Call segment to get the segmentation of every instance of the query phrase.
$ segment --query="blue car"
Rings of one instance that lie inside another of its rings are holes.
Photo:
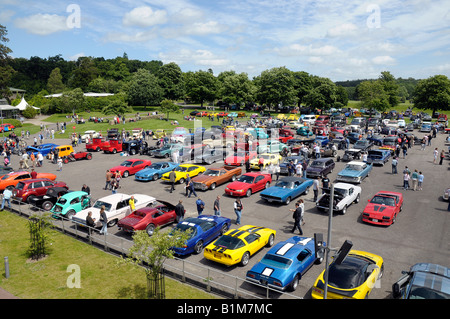
[[[374,145],[381,146],[383,143],[384,136],[379,134],[374,134],[367,137],[367,140],[371,141]]]
[[[187,255],[192,253],[199,254],[201,253],[204,247],[217,238],[222,235],[230,228],[231,222],[230,218],[212,215],[200,215],[197,217],[193,217],[187,218],[176,225],[174,228],[183,231],[191,230],[191,235],[183,247],[174,247],[172,248],[175,254],[180,255]]]
[[[383,165],[387,162],[388,162],[391,156],[391,151],[389,150],[370,150],[368,151],[367,162],[368,164],[379,165]]]
[[[277,181],[276,185],[275,185],[264,190],[260,193],[260,197],[265,200],[269,202],[276,202],[283,203],[287,205],[294,199],[299,196],[303,194],[307,194],[309,192],[309,188],[313,185],[313,180],[311,179],[296,177],[285,177]]]
[[[344,168],[344,169],[339,172],[336,180],[340,182],[355,183],[361,183],[364,178],[368,177],[372,169],[373,165],[364,162],[354,161],[350,161]]]
[[[301,278],[315,263],[320,264],[323,260],[323,252],[318,255],[322,257],[317,258],[315,252],[315,247],[314,238],[295,236],[285,241],[280,242],[271,248],[262,259],[247,272],[246,277],[248,281],[279,290],[285,291],[286,290],[295,291]],[[323,242],[323,247],[326,245]]]
[[[138,181],[155,181],[159,179],[163,174],[169,172],[173,169],[179,166],[179,164],[171,162],[156,162],[158,163],[153,163],[148,167],[139,171],[135,174],[135,180]]]
[[[326,146],[329,142],[329,138],[326,136],[316,136],[315,140],[313,141],[320,146]]]
[[[43,144],[35,146],[28,146],[26,147],[26,151],[30,156],[32,152],[36,157],[39,152],[45,157],[48,154],[55,148],[59,145],[52,143],[46,143],[44,144]]]

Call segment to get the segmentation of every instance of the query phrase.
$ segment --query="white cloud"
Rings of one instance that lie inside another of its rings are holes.
[[[80,52],[80,53],[75,54],[69,57],[68,60],[71,61],[75,61],[79,59],[77,58],[84,57],[86,56],[84,52]]]
[[[394,65],[396,62],[397,61],[393,58],[389,56],[377,56],[372,59],[372,62],[377,65]]]
[[[202,35],[215,34],[220,33],[226,30],[225,26],[220,24],[216,21],[209,21],[204,23],[202,22],[196,22],[192,24],[185,27],[184,32],[189,35]]]
[[[357,33],[358,28],[355,24],[351,23],[344,23],[328,30],[327,35],[331,37],[340,37],[345,36],[343,37],[354,35]]]
[[[67,17],[54,14],[36,14],[31,16],[23,18],[17,18],[14,22],[15,26],[19,28],[24,29],[28,32],[33,34],[40,35],[47,35],[58,32],[62,31],[66,31],[70,29],[67,24]]]
[[[123,18],[123,23],[125,26],[129,26],[148,27],[160,24],[163,24],[167,22],[167,12],[163,10],[154,10],[150,7],[146,6],[141,6],[143,7],[138,7],[125,14]]]
[[[174,62],[180,65],[187,64],[193,64],[199,66],[213,67],[217,67],[227,65],[231,62],[229,60],[222,57],[216,56],[215,54],[208,50],[199,49],[199,50],[182,49],[175,53],[159,53],[159,57],[162,61],[164,63]]]

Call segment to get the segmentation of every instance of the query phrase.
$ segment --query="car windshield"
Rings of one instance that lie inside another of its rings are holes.
[[[176,229],[177,230],[185,232],[189,232],[188,240],[196,236],[197,234],[197,229],[194,224],[187,221],[182,221],[184,222],[179,223],[175,226],[171,232],[172,235]]]
[[[220,175],[220,171],[218,170],[207,169],[203,174],[203,175],[210,176],[218,176]]]
[[[253,183],[254,179],[254,177],[245,175],[241,175],[238,180],[240,182],[249,183],[249,184]]]
[[[374,158],[382,158],[383,154],[384,153],[372,151],[369,151],[368,154],[369,157]]]
[[[370,202],[370,203],[383,205],[390,206],[395,206],[395,200],[393,197],[381,196],[374,196]]]
[[[21,182],[19,182],[16,186],[15,188],[18,190],[22,190],[24,188],[25,184]]]
[[[349,170],[362,171],[363,169],[364,168],[360,165],[352,164],[347,164],[345,168],[345,169]]]
[[[98,200],[98,202],[97,200],[93,206],[93,208],[101,209],[102,206],[105,206],[105,211],[109,212],[112,206],[111,203],[103,202],[105,201]]]
[[[242,240],[238,238],[226,235],[222,235],[214,244],[214,245],[220,247],[233,250],[244,246],[244,244]]]
[[[337,187],[334,188],[335,195],[341,196],[344,197],[348,194],[348,190],[346,189],[335,188]]]
[[[291,260],[287,258],[271,254],[267,254],[262,258],[261,262],[268,266],[277,268],[282,269],[287,269],[292,264],[292,260]]]
[[[164,165],[160,163],[154,163],[150,165],[149,168],[154,169],[159,169]]]
[[[125,161],[119,166],[127,167],[131,167],[133,163],[134,162],[129,161]]]
[[[282,180],[276,183],[276,185],[277,187],[284,188],[292,189],[294,184],[295,183],[288,181],[284,181]]]
[[[182,172],[186,172],[188,168],[183,166],[178,166],[175,170],[175,171]]]
[[[325,162],[317,161],[313,161],[313,163],[309,166],[313,167],[317,167],[321,168],[325,167]]]

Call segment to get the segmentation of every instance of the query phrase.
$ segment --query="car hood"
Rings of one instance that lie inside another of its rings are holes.
[[[191,180],[194,182],[198,182],[200,183],[216,179],[220,176],[213,176],[203,175],[199,175],[195,177]]]
[[[227,186],[229,189],[238,190],[245,190],[249,188],[252,184],[247,183],[238,181],[236,181],[227,185]]]
[[[141,170],[136,173],[136,176],[150,176],[160,171],[160,169],[148,168]]]
[[[368,204],[364,210],[365,213],[370,213],[372,217],[373,216],[391,216],[393,215],[395,211],[395,207],[391,206],[382,205],[378,204],[368,203]]]
[[[357,177],[361,175],[362,175],[363,171],[359,171],[347,169],[343,169],[338,175],[344,176]]]
[[[293,192],[293,189],[287,188],[282,188],[277,186],[273,186],[264,190],[260,193],[261,195],[276,196],[281,197],[290,193]]]
[[[251,272],[256,273],[262,276],[274,278],[278,280],[282,281],[283,286],[287,284],[287,282],[284,282],[287,278],[290,272],[288,269],[292,267],[292,263],[290,267],[286,269],[282,269],[267,265],[262,262],[258,262],[256,265],[251,268]]]

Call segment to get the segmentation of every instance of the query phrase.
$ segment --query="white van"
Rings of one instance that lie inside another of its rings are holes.
[[[304,123],[306,123],[304,122],[311,124],[311,125],[315,123],[316,119],[316,116],[314,115],[305,115],[301,118]]]

